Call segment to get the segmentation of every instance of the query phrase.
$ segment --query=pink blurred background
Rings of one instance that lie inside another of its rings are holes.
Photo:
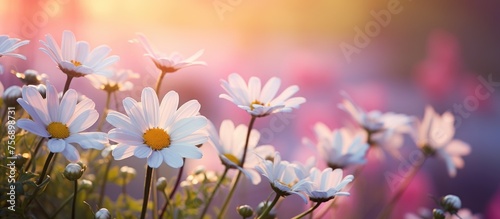
[[[30,44],[19,49],[19,53],[26,55],[27,61],[4,57],[0,61],[6,71],[0,78],[5,87],[20,83],[9,71],[13,69],[19,71],[34,69],[49,75],[49,80],[61,90],[65,79],[50,58],[37,49],[42,45],[38,42],[49,32],[59,43],[63,29],[73,31],[78,39],[88,41],[92,48],[102,44],[108,44],[121,59],[114,67],[130,69],[141,74],[141,78],[134,81],[135,90],[119,94],[120,99],[129,96],[138,99],[143,86],[153,86],[157,76],[151,61],[144,57],[141,45],[129,43],[138,31],[144,33],[158,50],[167,53],[178,51],[187,57],[201,49],[206,50],[200,59],[209,65],[186,68],[165,77],[161,94],[173,89],[180,93],[181,102],[196,98],[202,105],[201,112],[218,126],[223,119],[231,119],[237,123],[248,123],[249,117],[230,102],[217,98],[222,91],[219,80],[234,72],[241,73],[245,79],[255,75],[265,81],[273,76],[281,77],[283,87],[296,84],[302,89],[297,93],[308,101],[292,114],[285,129],[265,138],[263,144],[273,143],[286,159],[304,161],[315,152],[301,144],[302,137],[313,137],[312,126],[320,120],[332,128],[339,128],[351,122],[350,118],[336,107],[340,100],[339,90],[345,90],[365,108],[404,113],[421,117],[426,104],[432,105],[441,113],[467,101],[481,83],[478,77],[492,77],[494,81],[500,81],[500,54],[499,1],[441,1],[381,0],[323,1],[203,0],[168,1],[96,0],[79,1],[67,0],[12,1],[0,0],[0,34],[31,40]],[[457,128],[456,137],[472,145],[472,153],[465,158],[465,168],[459,171],[456,178],[449,178],[443,162],[433,159],[425,165],[403,198],[405,204],[399,205],[393,218],[400,218],[405,212],[416,212],[419,207],[435,207],[428,194],[438,197],[451,193],[460,196],[464,206],[489,218],[498,218],[500,205],[499,145],[500,101],[496,87],[485,100],[480,100],[477,107],[466,116],[455,113],[462,121]],[[358,211],[357,218],[373,218],[382,206],[375,192],[391,191],[383,176],[385,171],[395,171],[399,161],[389,157],[382,163],[378,161],[368,162],[372,170],[359,178],[371,183],[360,183],[363,192],[354,192],[352,197],[346,198],[343,213]],[[391,15],[385,26],[379,24],[379,29],[359,51],[347,57],[342,50],[341,43],[354,45],[357,36],[356,27],[363,29],[377,20],[371,15],[393,7],[395,3],[400,12]],[[239,188],[239,195],[230,210],[241,204],[256,206],[258,202],[266,198],[270,189],[265,181],[256,187],[245,181]],[[104,106],[103,92],[94,89],[86,78],[74,79],[72,86],[95,101],[99,112]],[[188,171],[201,163],[209,169],[222,169],[212,148],[204,146],[205,157],[198,161],[187,161]],[[286,198],[279,215],[285,218],[306,209],[297,197]],[[143,174],[143,160],[129,159],[116,164],[135,166],[139,177]],[[269,127],[270,118],[257,120],[256,127],[262,131]],[[405,155],[416,149],[408,137],[402,150]],[[176,173],[164,165],[161,171]],[[132,182],[142,185],[142,176]],[[227,8],[219,12],[214,5]],[[138,189],[136,197],[143,196]]]

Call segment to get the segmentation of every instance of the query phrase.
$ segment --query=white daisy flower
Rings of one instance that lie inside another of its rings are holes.
[[[457,168],[461,168],[465,165],[462,157],[469,154],[471,149],[469,145],[461,140],[453,139],[455,133],[454,120],[454,115],[450,112],[446,112],[442,115],[437,114],[431,106],[426,106],[425,113],[423,120],[419,123],[416,124],[416,128],[414,129],[413,138],[417,146],[421,148],[426,155],[431,156],[436,155],[445,161],[450,176],[453,177],[456,175]]]
[[[76,144],[85,149],[91,148],[101,150],[108,141],[107,134],[100,132],[83,132],[94,124],[98,118],[98,112],[94,109],[95,105],[89,98],[77,104],[77,93],[74,89],[69,89],[59,102],[58,93],[54,86],[47,81],[46,99],[43,98],[35,86],[24,86],[22,90],[22,97],[17,100],[27,113],[28,112],[32,119],[20,119],[17,123],[19,127],[42,137],[48,138],[47,146],[51,152],[56,153],[61,152],[70,162],[77,162],[80,158],[78,150],[74,146]]]
[[[281,94],[276,97],[277,92],[280,86],[281,82],[279,78],[273,77],[266,83],[261,90],[261,82],[259,78],[255,77],[251,77],[247,85],[243,78],[238,74],[234,73],[229,75],[228,80],[229,81],[221,80],[222,86],[227,93],[228,94],[222,94],[218,97],[231,101],[239,107],[245,110],[253,116],[260,117],[266,116],[273,113],[284,112],[291,112],[293,108],[298,108],[300,104],[304,103],[306,100],[302,97],[296,97],[290,98],[300,89],[295,85],[291,86],[285,89]]]
[[[314,129],[317,141],[316,147],[320,155],[332,169],[340,168],[344,168],[352,165],[363,164],[366,162],[365,156],[368,149],[368,145],[364,140],[362,135],[354,133],[344,128],[331,131],[324,123],[315,123]],[[315,146],[311,139],[304,138],[303,143],[310,146]]]
[[[322,171],[314,167],[311,170],[309,178],[313,182],[307,185],[305,191],[311,201],[316,202],[324,202],[328,201],[332,199],[336,196],[348,196],[351,194],[348,192],[341,192],[342,189],[349,183],[353,181],[354,177],[351,175],[345,176],[342,180],[343,173],[342,169],[338,169],[332,170],[331,168],[327,168]]]
[[[150,57],[158,69],[159,69],[164,73],[171,73],[175,72],[180,69],[195,65],[206,65],[205,61],[197,61],[198,58],[203,54],[204,50],[200,50],[190,57],[188,58],[183,58],[183,56],[177,52],[170,53],[170,56],[157,52],[152,48],[148,40],[144,34],[138,33],[138,40],[146,51],[147,53],[144,55]]]
[[[367,140],[370,145],[376,145],[387,151],[392,155],[396,157],[400,157],[399,150],[403,143],[403,134],[411,132],[411,129],[414,122],[414,118],[403,114],[397,114],[392,112],[382,113],[378,110],[374,110],[367,113],[353,101],[351,97],[345,92],[341,90],[341,94],[344,98],[341,104],[339,104],[339,108],[351,115],[357,124],[367,132]]]
[[[9,56],[21,59],[26,60],[26,57],[23,55],[15,53],[13,53],[14,50],[29,43],[30,42],[29,40],[25,40],[21,41],[20,39],[16,38],[10,38],[9,36],[5,35],[0,35],[0,57],[5,56]]]
[[[256,129],[252,129],[250,135],[245,161],[242,169],[240,166],[244,151],[245,142],[248,129],[247,125],[240,124],[236,128],[231,120],[225,120],[221,123],[219,135],[214,126],[210,123],[209,132],[209,143],[214,146],[218,153],[222,163],[229,168],[235,168],[241,171],[251,180],[253,184],[258,184],[261,180],[259,173],[254,169],[259,163],[258,156],[266,158],[270,155],[274,155],[274,147],[270,145],[265,145],[257,146],[260,137],[260,133]]]
[[[153,168],[157,168],[164,162],[171,167],[176,168],[182,167],[184,163],[182,158],[189,158],[198,159],[202,157],[202,151],[195,146],[203,143],[207,141],[207,137],[203,130],[207,123],[207,119],[203,116],[199,115],[200,104],[195,100],[189,101],[178,108],[179,96],[175,91],[170,91],[165,95],[160,104],[156,93],[152,88],[148,87],[143,89],[140,103],[129,97],[124,99],[123,104],[127,115],[114,111],[110,112],[106,118],[108,122],[116,128],[109,131],[109,138],[117,143],[116,147],[112,152],[113,157],[117,160],[121,160],[129,157],[133,155],[139,158],[147,158],[148,165]]]
[[[108,76],[97,75],[93,74],[94,75],[88,75],[86,78],[90,80],[91,84],[97,89],[100,89],[108,92],[121,91],[125,91],[133,89],[133,83],[127,80],[139,78],[139,74],[134,72],[130,70],[126,70],[122,69],[117,71],[112,71],[111,70],[112,74]]]
[[[303,192],[308,183],[312,183],[305,178],[298,178],[296,174],[295,166],[290,163],[286,161],[282,161],[279,152],[275,152],[274,160],[272,161],[261,158],[261,162],[259,166],[256,166],[257,171],[258,171],[268,179],[271,184],[272,189],[280,196],[287,196],[293,194],[298,194],[307,204],[307,199]]]
[[[106,68],[119,60],[118,56],[114,55],[107,57],[111,50],[110,46],[102,45],[97,47],[91,51],[88,42],[82,41],[77,41],[72,31],[65,30],[63,33],[61,46],[60,48],[53,38],[49,33],[45,37],[47,42],[40,40],[44,47],[40,48],[40,50],[47,54],[58,66],[61,71],[71,77],[80,77],[92,74],[108,75],[109,73]]]

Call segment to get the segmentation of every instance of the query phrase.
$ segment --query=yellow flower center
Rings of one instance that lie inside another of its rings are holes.
[[[250,107],[251,110],[255,110],[254,109],[253,105],[255,104],[263,106],[264,106],[266,105],[258,100],[253,100],[255,101],[251,102]]]
[[[82,65],[82,63],[81,62],[74,60],[69,61],[77,67]]]
[[[66,125],[59,122],[52,122],[47,126],[47,130],[51,136],[53,138],[57,138],[62,139],[66,138],[70,136],[70,132],[68,127]]]
[[[238,158],[235,156],[231,154],[223,154],[223,156],[224,156],[232,162],[236,164],[237,165],[239,165],[240,162]]]
[[[160,150],[169,146],[171,142],[170,141],[170,137],[168,133],[163,129],[159,128],[151,128],[146,131],[143,135],[144,143],[154,150]]]

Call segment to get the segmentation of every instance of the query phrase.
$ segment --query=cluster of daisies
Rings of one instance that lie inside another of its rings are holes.
[[[46,139],[49,153],[60,153],[71,162],[80,162],[79,148],[111,151],[114,160],[121,160],[133,156],[146,159],[148,168],[158,168],[163,163],[174,168],[183,167],[186,158],[199,160],[203,155],[199,147],[207,142],[217,150],[221,162],[226,168],[224,175],[229,169],[238,170],[238,177],[233,181],[232,190],[236,187],[241,174],[254,184],[261,183],[261,174],[268,180],[276,197],[259,217],[263,217],[269,214],[280,197],[296,194],[306,202],[309,200],[317,204],[298,218],[306,215],[322,203],[330,201],[336,197],[349,195],[345,187],[354,180],[353,175],[343,176],[343,168],[366,164],[369,150],[382,157],[385,152],[400,159],[399,148],[403,145],[403,135],[410,135],[426,158],[436,156],[445,161],[450,176],[456,176],[456,169],[465,166],[462,157],[470,152],[470,145],[454,138],[454,116],[449,112],[439,115],[431,106],[425,107],[425,114],[422,120],[402,114],[373,111],[367,112],[357,105],[347,93],[341,92],[343,100],[338,107],[351,115],[357,126],[332,130],[323,123],[317,123],[314,127],[316,139],[303,138],[303,144],[316,147],[319,155],[329,166],[325,170],[318,169],[314,158],[305,164],[283,160],[272,145],[259,145],[260,132],[252,128],[257,119],[279,113],[289,113],[305,102],[305,98],[293,96],[300,90],[297,86],[289,86],[280,93],[281,80],[273,77],[262,86],[260,78],[252,77],[247,82],[239,74],[230,74],[227,80],[221,80],[221,86],[226,92],[219,97],[228,100],[247,112],[251,120],[249,125],[235,124],[230,120],[224,120],[218,128],[204,116],[200,114],[200,104],[196,99],[179,104],[179,93],[170,90],[162,97],[158,95],[162,79],[168,73],[172,73],[189,66],[206,64],[197,60],[203,53],[202,49],[189,58],[184,58],[179,54],[164,55],[154,50],[144,35],[139,34],[135,42],[139,42],[160,72],[156,88],[144,87],[139,101],[129,97],[123,99],[124,113],[107,109],[100,117],[114,127],[106,133],[101,131],[102,122],[97,131],[87,131],[100,119],[93,100],[84,97],[69,87],[73,78],[84,77],[90,80],[96,88],[106,91],[108,96],[118,91],[130,90],[134,86],[129,80],[140,76],[130,70],[114,70],[109,68],[119,60],[118,56],[110,55],[111,49],[105,44],[92,49],[86,41],[77,41],[72,31],[63,31],[61,46],[48,34],[39,49],[50,57],[67,78],[63,92],[59,93],[46,77],[42,77],[31,70],[17,74],[26,81],[27,86],[16,87],[14,92],[0,85],[0,91],[5,104],[18,104],[29,114],[29,118],[18,119],[18,127]],[[26,57],[12,52],[30,41],[0,36],[0,55],[26,59]],[[202,216],[206,213],[212,199],[206,203]],[[232,191],[226,199],[231,199]],[[221,214],[226,210],[224,205]]]

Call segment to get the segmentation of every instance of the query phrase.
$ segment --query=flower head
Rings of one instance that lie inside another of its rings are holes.
[[[266,157],[271,154],[274,154],[274,146],[268,145],[256,146],[260,138],[260,133],[254,129],[251,130],[245,161],[242,169],[240,166],[244,151],[244,146],[248,129],[246,125],[241,124],[235,127],[233,122],[230,120],[225,120],[221,123],[219,135],[211,123],[209,127],[209,141],[211,145],[213,145],[218,152],[222,163],[229,168],[235,168],[241,171],[251,180],[253,184],[258,184],[261,179],[259,174],[255,171],[254,167],[259,164],[259,160],[256,156]]]
[[[390,112],[385,113],[375,110],[367,112],[355,103],[352,99],[346,92],[342,91],[341,94],[344,98],[341,104],[339,104],[339,108],[351,115],[351,116],[361,128],[365,130],[367,134],[367,140],[370,145],[376,145],[387,151],[392,155],[396,157],[400,156],[398,149],[402,146],[403,140],[402,134],[410,132],[414,120],[413,118],[403,114],[398,114]]]
[[[453,178],[456,174],[457,168],[461,168],[465,165],[462,156],[470,154],[470,146],[461,140],[453,139],[455,133],[454,120],[454,115],[450,112],[446,112],[442,115],[437,114],[431,106],[426,106],[425,113],[423,120],[417,124],[414,130],[413,137],[417,145],[426,155],[431,156],[435,155],[444,160],[446,163],[449,175]]]
[[[282,161],[279,152],[275,152],[274,161],[266,160],[262,158],[260,165],[256,167],[257,171],[258,171],[268,179],[271,184],[271,186],[276,193],[281,196],[287,196],[293,194],[298,194],[307,204],[307,199],[303,192],[307,184],[311,182],[304,178],[298,178],[296,174],[295,166],[287,161]]]
[[[228,76],[228,81],[222,80],[221,85],[228,94],[222,94],[218,97],[231,101],[240,108],[245,110],[253,116],[261,117],[280,112],[291,112],[293,108],[298,108],[300,104],[304,103],[306,100],[302,97],[291,97],[300,89],[296,85],[286,88],[281,94],[276,97],[276,95],[281,83],[280,79],[273,77],[266,83],[261,90],[261,82],[259,78],[255,77],[251,77],[247,86],[247,84],[240,75],[234,73]]]
[[[127,80],[135,78],[139,78],[139,74],[136,73],[130,70],[119,70],[117,71],[112,71],[112,74],[107,76],[97,75],[90,75],[85,78],[90,80],[92,84],[96,89],[100,89],[109,92],[132,90],[134,84]]]
[[[144,55],[150,57],[158,69],[159,69],[164,73],[171,73],[175,72],[180,69],[195,65],[206,65],[206,63],[202,61],[197,61],[198,58],[203,54],[204,50],[200,50],[190,57],[189,58],[185,58],[180,54],[176,52],[171,53],[170,56],[165,55],[161,53],[156,52],[150,44],[148,40],[145,35],[138,33],[138,39],[147,53]]]
[[[26,57],[23,55],[15,53],[13,53],[14,50],[29,43],[30,42],[29,40],[25,40],[21,41],[20,39],[16,38],[11,38],[6,35],[0,35],[0,57],[5,56],[9,56],[21,59],[26,60]]]
[[[316,145],[318,152],[332,169],[340,168],[344,168],[352,165],[363,164],[366,162],[365,155],[368,148],[368,144],[363,139],[362,135],[353,133],[345,128],[331,131],[324,123],[315,123],[314,129],[317,141]],[[304,137],[303,142],[308,145],[313,145],[312,141]]]
[[[14,85],[9,87],[3,91],[2,97],[3,101],[6,106],[16,106],[18,105],[17,100],[19,98],[22,96],[22,88],[16,85]]]
[[[19,127],[42,137],[48,138],[47,146],[51,152],[56,153],[61,152],[70,162],[77,162],[80,158],[78,150],[73,145],[80,145],[80,147],[87,149],[92,148],[101,150],[108,141],[107,134],[100,132],[83,132],[97,121],[98,117],[98,112],[94,109],[95,105],[91,99],[85,99],[77,104],[77,92],[70,88],[59,101],[57,92],[54,86],[47,82],[47,91],[45,100],[34,86],[26,86],[22,88],[22,97],[17,100],[20,105],[28,112],[32,119],[21,119],[17,122]]]
[[[458,211],[461,207],[461,201],[459,197],[454,195],[445,195],[441,200],[441,205],[444,209],[444,210],[453,214],[457,213]]]
[[[174,91],[168,92],[160,102],[155,92],[152,88],[147,87],[143,89],[140,103],[129,97],[124,99],[123,104],[127,115],[114,111],[109,113],[106,120],[116,128],[109,131],[109,138],[117,143],[116,147],[112,152],[113,157],[117,160],[121,160],[129,157],[133,155],[139,158],[147,158],[148,165],[153,168],[157,168],[164,162],[168,165],[175,168],[181,167],[184,163],[182,158],[189,158],[198,159],[202,157],[201,150],[195,146],[204,143],[207,139],[206,134],[200,131],[207,125],[207,119],[203,116],[199,115],[200,104],[195,100],[188,101],[177,109],[179,98],[178,94]]]
[[[63,33],[61,47],[58,46],[53,37],[49,34],[46,35],[46,41],[39,41],[45,46],[39,49],[47,54],[58,66],[61,71],[71,77],[79,77],[91,74],[96,74],[105,75],[110,74],[105,69],[112,64],[119,60],[118,56],[114,55],[107,57],[111,50],[110,46],[102,45],[97,47],[91,51],[88,42],[82,41],[77,41],[72,31],[65,30]]]
[[[324,202],[328,201],[332,199],[336,196],[346,196],[351,195],[347,192],[341,192],[341,190],[355,178],[351,174],[342,179],[343,173],[342,169],[338,169],[332,170],[331,168],[327,168],[320,172],[320,170],[316,168],[311,169],[309,179],[313,182],[307,185],[305,191],[311,201],[318,202]]]

